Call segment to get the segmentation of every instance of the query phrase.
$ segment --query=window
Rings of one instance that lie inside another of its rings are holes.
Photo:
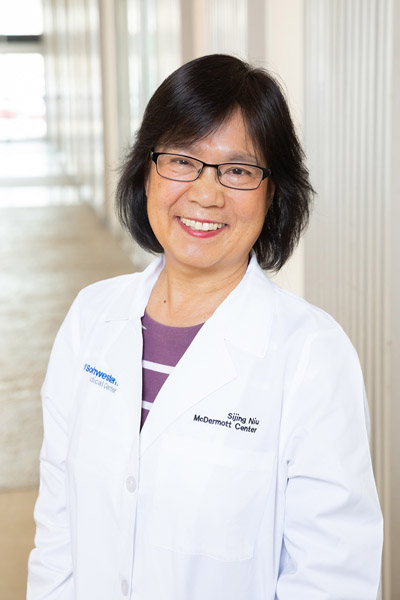
[[[2,84],[0,88],[0,141],[6,141],[43,138],[46,134],[45,103],[44,61],[41,51],[41,36],[43,32],[43,17],[41,0],[14,0],[10,2],[0,2],[0,80]]]

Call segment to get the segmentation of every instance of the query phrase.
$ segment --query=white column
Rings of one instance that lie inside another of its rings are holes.
[[[119,135],[119,120],[117,66],[116,30],[114,0],[99,0],[101,65],[103,133],[104,173],[104,207],[102,212],[106,220],[112,227],[116,227],[116,219],[114,209],[114,198],[117,176],[117,170],[120,158]]]

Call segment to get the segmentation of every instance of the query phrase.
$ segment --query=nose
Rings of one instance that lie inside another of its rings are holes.
[[[225,200],[224,197],[223,186],[220,184],[215,167],[204,167],[200,177],[190,184],[190,187],[188,191],[188,196],[189,200],[196,202],[202,206],[206,207],[211,206],[216,206],[220,207],[224,205]]]

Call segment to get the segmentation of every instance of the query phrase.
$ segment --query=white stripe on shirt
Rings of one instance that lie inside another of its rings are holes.
[[[142,409],[149,410],[152,408],[153,404],[152,402],[144,401],[142,401]]]
[[[153,371],[170,375],[173,372],[174,368],[173,366],[169,366],[149,361],[143,359],[142,364],[143,368]]]

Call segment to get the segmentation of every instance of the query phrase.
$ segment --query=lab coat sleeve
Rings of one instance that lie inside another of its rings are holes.
[[[363,380],[356,352],[340,327],[312,336],[306,343],[285,400],[282,423],[286,433],[283,442],[283,458],[287,470],[284,531],[279,574],[276,591],[277,600],[376,600],[379,586],[382,543],[382,518],[376,491],[369,452],[367,408]]]
[[[68,439],[68,418],[73,395],[74,368],[79,342],[78,309],[76,299],[57,335],[52,351],[46,376],[42,389],[42,395],[44,438],[40,456],[40,487],[34,513],[36,525],[35,547],[29,556],[28,569],[27,600],[70,600],[74,598],[69,519],[66,497],[65,467]]]

